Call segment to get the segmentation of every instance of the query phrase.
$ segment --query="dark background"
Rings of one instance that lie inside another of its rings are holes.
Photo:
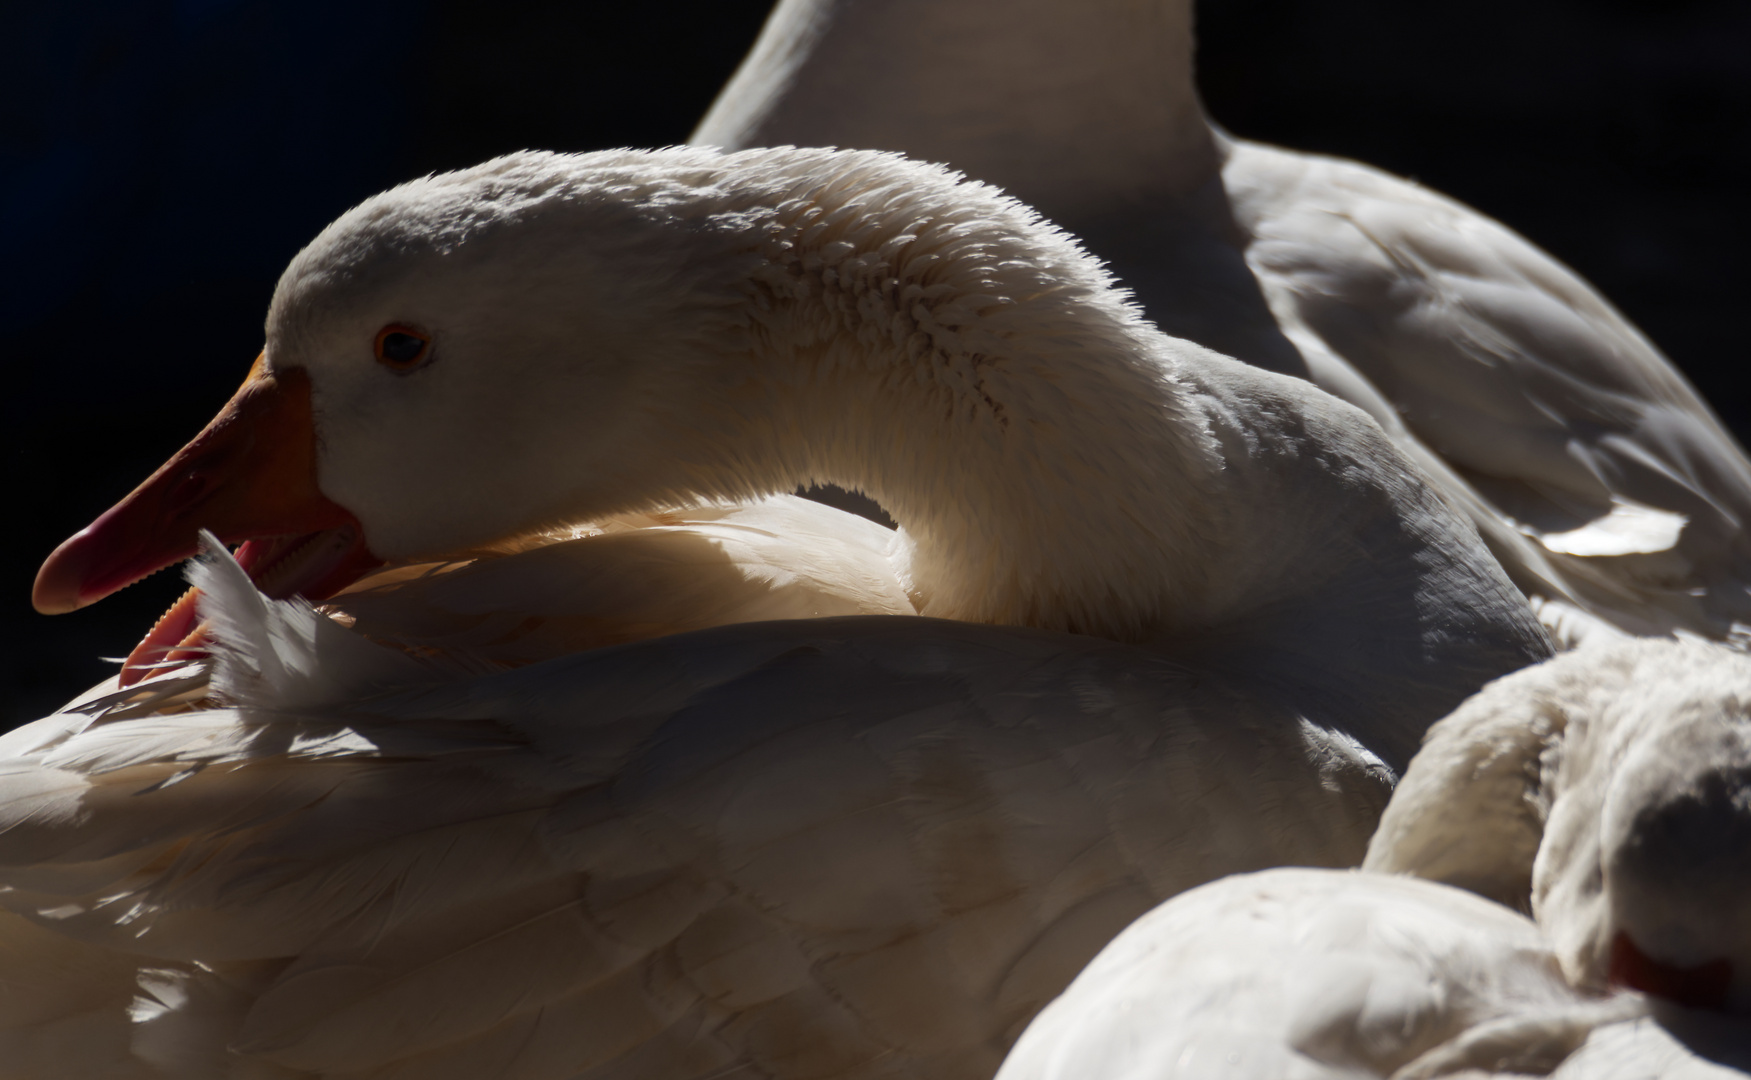
[[[768,0],[644,3],[538,0],[219,0],[42,2],[0,6],[0,362],[4,361],[8,514],[0,608],[5,675],[0,728],[37,716],[106,674],[97,656],[124,654],[182,586],[167,572],[83,612],[47,619],[29,611],[29,583],[47,551],[110,505],[192,435],[239,384],[261,344],[261,321],[279,271],[308,237],[351,204],[397,181],[526,147],[578,150],[682,141],[758,31]],[[1751,5],[1739,0],[1476,0],[1463,4],[1413,4],[1400,0],[1206,0],[1200,5],[1201,79],[1211,114],[1236,134],[1358,158],[1423,181],[1507,222],[1590,278],[1666,349],[1743,439],[1751,427],[1741,336],[1751,223]]]

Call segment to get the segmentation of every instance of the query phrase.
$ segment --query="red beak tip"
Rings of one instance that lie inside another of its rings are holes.
[[[33,608],[39,613],[45,615],[55,615],[68,613],[77,609],[81,606],[75,602],[68,602],[58,597],[51,597],[40,594],[33,594],[32,600]]]
[[[84,545],[80,543],[88,530],[84,530],[63,543],[45,560],[35,579],[32,595],[32,604],[37,612],[48,615],[68,613],[91,602],[83,596],[81,587],[89,562]]]
[[[61,578],[57,580],[39,575],[32,592],[32,605],[37,612],[46,615],[55,615],[69,613],[88,605],[92,601],[80,595],[76,582]]]

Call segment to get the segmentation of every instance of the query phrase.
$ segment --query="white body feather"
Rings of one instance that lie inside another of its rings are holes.
[[[1363,873],[1282,869],[1227,878],[1179,896],[1141,918],[1111,943],[1027,1029],[997,1075],[999,1080],[1300,1080],[1370,1077],[1408,1080],[1457,1074],[1473,1077],[1547,1074],[1601,1026],[1645,1011],[1639,998],[1599,999],[1567,985],[1552,951],[1529,919],[1460,890],[1416,880]]]
[[[1591,1032],[1585,1043],[1552,1074],[1552,1080],[1730,1080],[1751,1074],[1751,1037],[1741,1020],[1692,1011],[1663,1010],[1654,1002],[1654,1015],[1602,1025]],[[1669,1027],[1683,1033],[1684,1039],[1676,1038]]]
[[[61,713],[0,738],[0,904],[8,910],[7,983],[46,989],[0,1000],[0,1076],[54,1075],[71,1029],[123,1077],[697,1077],[745,1067],[770,1076],[986,1076],[1021,1026],[1122,926],[1161,898],[1221,874],[1289,861],[1352,863],[1390,787],[1390,772],[1352,736],[1326,730],[1216,678],[1117,643],[1028,630],[889,618],[738,625],[609,648],[489,676],[378,646],[300,603],[264,601],[222,554],[197,571],[219,650],[213,684],[235,704],[186,712]]]
[[[897,534],[860,517],[792,496],[777,496],[752,504],[624,516],[535,538],[522,538],[445,562],[401,565],[361,582],[331,603],[366,635],[408,647],[472,656],[494,665],[515,666],[608,645],[733,623],[853,615],[915,615],[900,567],[903,546]]]

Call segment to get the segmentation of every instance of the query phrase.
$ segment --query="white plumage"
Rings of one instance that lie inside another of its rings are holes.
[[[1547,604],[1549,622],[1578,638],[1594,628],[1586,612],[1636,634],[1681,628],[1720,639],[1751,616],[1751,545],[1741,524],[1751,518],[1751,464],[1705,404],[1651,343],[1581,279],[1505,227],[1439,194],[1360,164],[1232,139],[1205,119],[1193,82],[1191,0],[1012,0],[999,6],[975,0],[781,0],[744,64],[693,135],[694,142],[732,147],[790,144],[871,147],[949,163],[1013,193],[1080,237],[1113,268],[1163,330],[1269,369],[1299,374],[1368,411],[1474,523],[1518,585]]]
[[[400,564],[450,558],[565,523],[647,514],[646,527],[530,549],[360,592],[351,630],[302,606],[267,602],[226,562],[203,571],[224,656],[212,684],[228,705],[180,711],[200,680],[177,675],[6,738],[0,905],[90,949],[101,978],[54,1023],[83,1025],[128,1068],[184,1075],[703,1077],[747,1065],[774,1076],[985,1075],[1023,1024],[1110,935],[1157,900],[1217,875],[1283,862],[1349,863],[1426,724],[1490,678],[1548,654],[1545,635],[1479,543],[1363,414],[1311,388],[1167,338],[1137,316],[1091,259],[1017,203],[931,167],[871,152],[682,150],[518,156],[402,186],[348,212],[293,261],[273,299],[265,356],[223,420],[44,568],[38,598],[50,610],[87,602],[152,562],[125,524],[163,530],[159,558],[173,558],[189,506],[226,505],[239,540],[256,519],[288,532],[271,484],[202,471],[243,415],[263,417],[311,457],[269,458],[322,530],[297,550],[330,553],[357,542]],[[780,506],[660,517],[676,506],[769,496],[818,479],[869,490],[904,527],[895,537],[842,523],[772,542],[747,526]],[[483,674],[573,646],[604,611],[610,638],[677,630],[672,581],[699,555],[716,584],[678,616],[708,627]],[[887,611],[902,601],[928,616],[709,625],[827,603]],[[17,1061],[44,1061],[58,1046],[29,1010],[8,1024]],[[138,967],[139,986],[120,1025],[116,953]],[[533,633],[514,615],[547,604]]]
[[[1598,986],[1612,978],[1742,1013],[1751,1012],[1751,916],[1742,900],[1751,888],[1751,659],[1716,644],[1644,640],[1583,648],[1493,683],[1430,731],[1371,844],[1366,868],[1414,874],[1458,885],[1536,914],[1575,983]]]
[[[222,554],[196,570],[218,652],[212,687],[233,704],[170,712],[123,704],[192,689],[175,675],[0,738],[0,875],[7,985],[42,989],[0,999],[0,1075],[55,1075],[74,1030],[83,1075],[98,1075],[99,1048],[120,1076],[690,1077],[743,1067],[771,1076],[987,1075],[1019,1028],[1119,928],[1162,897],[1224,873],[1287,861],[1354,862],[1391,783],[1387,769],[1355,744],[1225,682],[1118,643],[1025,630],[912,619],[843,619],[734,626],[598,650],[490,676],[374,644],[298,602],[265,601]]]
[[[1230,877],[1181,895],[1149,913],[1119,935],[1028,1028],[997,1075],[999,1080],[1261,1080],[1374,1077],[1408,1080],[1449,1075],[1546,1075],[1599,1027],[1643,1013],[1639,998],[1603,999],[1577,991],[1564,980],[1554,954],[1529,919],[1463,891],[1409,878],[1297,868]]]
[[[1716,644],[1643,640],[1584,647],[1493,683],[1435,726],[1389,804],[1361,872],[1277,870],[1225,879],[1172,899],[1123,932],[1027,1030],[999,1073],[999,1080],[1162,1080],[1171,1077],[1430,1077],[1464,1071],[1571,1079],[1742,1076],[1751,1063],[1750,925],[1744,900],[1751,868],[1751,658]]]
[[[348,590],[340,600],[344,617],[362,633],[407,647],[467,655],[495,665],[516,666],[587,649],[734,623],[854,615],[915,615],[896,561],[902,556],[900,536],[863,518],[793,496],[776,495],[755,504],[624,515],[547,534],[510,540],[448,561],[402,565],[373,575]]]
[[[1591,1032],[1586,1042],[1552,1074],[1553,1080],[1731,1080],[1751,1074],[1751,1042],[1741,1018],[1663,1008],[1659,1002],[1651,1002],[1653,1016],[1602,1025]],[[1682,1040],[1673,1036],[1673,1029],[1684,1034]]]

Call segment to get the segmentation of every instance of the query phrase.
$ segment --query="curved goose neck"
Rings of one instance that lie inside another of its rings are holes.
[[[886,149],[953,165],[972,176],[1005,185],[1026,181],[1013,192],[1056,220],[1072,216],[1080,207],[1143,192],[1183,195],[1207,181],[1219,167],[1219,150],[1194,88],[1192,2],[1185,0],[781,0],[748,57],[692,136],[692,142],[729,147],[792,145]]]
[[[1016,202],[901,159],[820,151],[748,151],[733,160],[773,171],[752,200],[736,190],[714,197],[711,230],[725,233],[732,271],[694,293],[743,320],[702,384],[713,387],[710,404],[686,403],[665,432],[705,424],[719,434],[689,450],[694,492],[738,497],[820,480],[865,490],[886,507],[914,541],[909,572],[923,613],[970,621],[1023,624],[1157,644],[1290,686],[1305,708],[1335,717],[1437,716],[1488,679],[1547,654],[1548,645],[1519,597],[1477,542],[1359,412],[1294,379],[1263,372],[1165,335],[1141,318],[1099,264]],[[734,448],[727,470],[715,454]]]
[[[909,166],[872,184],[829,185],[787,205],[762,222],[763,258],[748,279],[751,349],[763,389],[750,392],[738,441],[747,453],[777,467],[767,482],[780,491],[797,482],[832,482],[866,491],[892,514],[912,542],[909,572],[924,613],[965,620],[1029,624],[1135,640],[1176,610],[1204,606],[1195,597],[1200,584],[1177,569],[1210,564],[1210,529],[1227,513],[1216,493],[1223,462],[1179,362],[1197,347],[1172,341],[1144,322],[1068,237],[1039,226],[1028,211],[988,190],[918,185]],[[955,201],[933,202],[946,189]]]

